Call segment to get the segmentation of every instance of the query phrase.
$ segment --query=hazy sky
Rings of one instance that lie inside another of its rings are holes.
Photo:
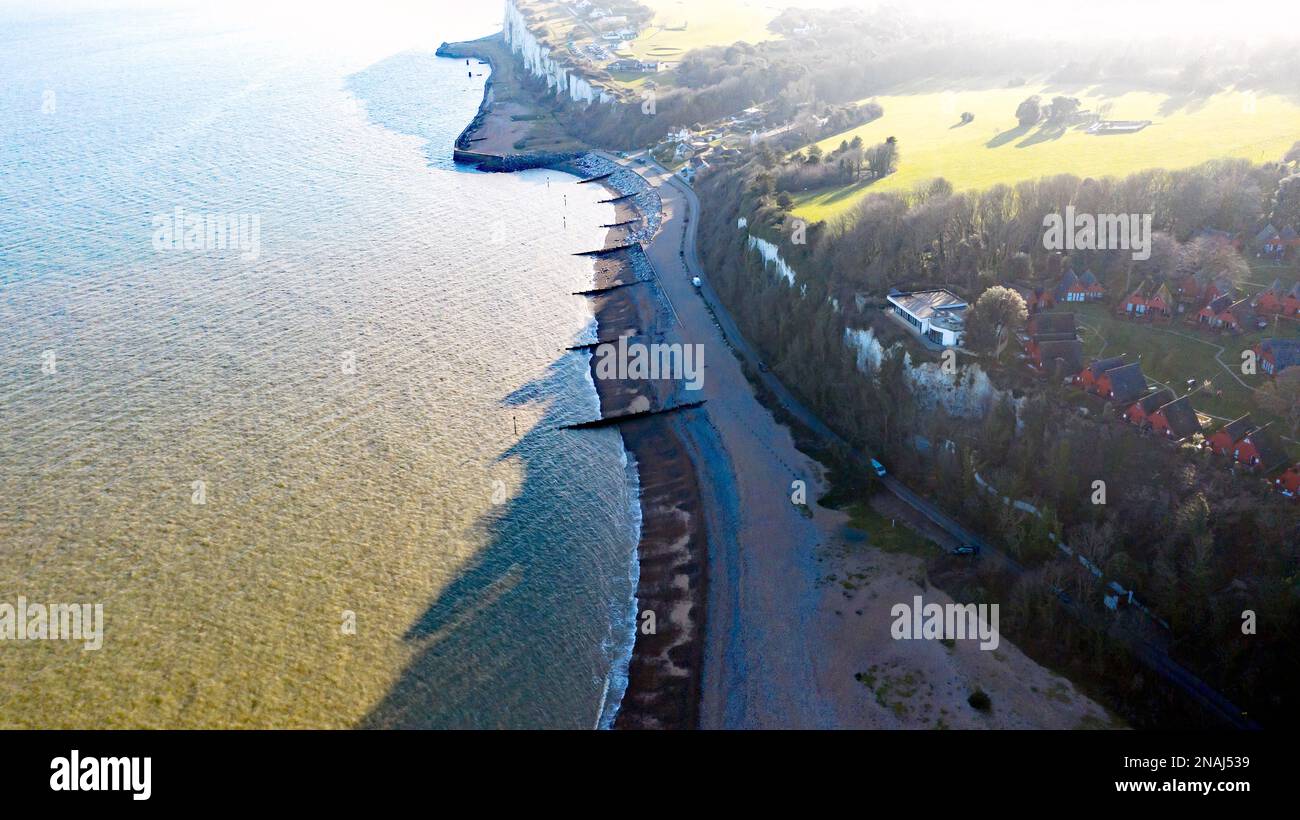
[[[1084,0],[1078,1],[1054,0],[892,0],[892,4],[954,20],[966,20],[981,26],[1008,31],[1040,31],[1061,34],[1094,34],[1130,39],[1167,35],[1260,40],[1277,36],[1300,37],[1300,0]],[[847,5],[870,6],[889,4],[883,0],[790,0],[789,5],[832,7]],[[769,0],[770,5],[781,5],[783,0]],[[694,0],[706,5],[710,0]]]

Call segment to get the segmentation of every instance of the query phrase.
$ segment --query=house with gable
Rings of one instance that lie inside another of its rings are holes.
[[[1098,377],[1094,392],[1122,406],[1128,405],[1147,393],[1147,382],[1139,361],[1130,364],[1108,369]]]
[[[1144,396],[1124,409],[1121,415],[1129,423],[1143,427],[1149,427],[1148,417],[1161,407],[1173,401],[1174,397],[1172,391],[1167,388],[1162,388]]]
[[[1236,449],[1237,443],[1242,439],[1256,426],[1248,413],[1225,424],[1206,438],[1205,446],[1218,455],[1231,456]]]
[[[1148,414],[1146,421],[1152,431],[1174,441],[1180,441],[1202,431],[1200,421],[1192,404],[1190,396],[1183,396],[1156,409]]]
[[[1273,377],[1287,368],[1300,364],[1300,340],[1271,338],[1262,340],[1253,348],[1256,355],[1260,371]]]

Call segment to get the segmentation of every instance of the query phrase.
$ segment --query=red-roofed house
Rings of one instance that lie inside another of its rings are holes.
[[[1253,304],[1257,313],[1266,314],[1282,313],[1284,306],[1284,294],[1280,280],[1275,279],[1272,285],[1267,289],[1258,294]]]
[[[1123,355],[1106,359],[1095,360],[1087,367],[1083,369],[1075,379],[1075,383],[1087,391],[1097,393],[1098,380],[1106,371],[1124,365]]]
[[[1300,492],[1300,463],[1290,467],[1274,480],[1274,484],[1277,490],[1287,497],[1295,498]]]
[[[1148,417],[1159,408],[1173,401],[1174,397],[1171,391],[1166,388],[1149,394],[1128,406],[1122,413],[1122,417],[1131,424],[1142,426],[1148,426]]]
[[[1231,454],[1235,451],[1237,443],[1249,433],[1255,426],[1248,414],[1225,424],[1208,437],[1204,445],[1217,454],[1226,456]]]

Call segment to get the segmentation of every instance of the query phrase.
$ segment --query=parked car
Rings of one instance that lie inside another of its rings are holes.
[[[873,458],[870,462],[873,469],[878,476],[882,477],[886,475],[886,470],[883,465],[877,460]]]
[[[692,285],[698,289],[702,287],[702,281],[700,277],[696,276],[692,278]]]
[[[979,555],[980,550],[978,545],[962,545],[952,550],[952,555]]]

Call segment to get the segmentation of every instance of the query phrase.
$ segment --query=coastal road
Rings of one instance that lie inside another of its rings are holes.
[[[713,289],[698,256],[696,239],[701,205],[690,186],[646,155],[635,155],[625,160],[606,154],[609,159],[637,170],[658,189],[665,208],[662,228],[647,251],[657,271],[662,289],[678,310],[680,326],[687,341],[698,341],[721,341],[737,353],[787,411],[825,441],[841,447],[866,470],[869,456],[850,445],[793,395],[774,374],[759,369],[761,358],[747,341]],[[736,589],[737,577],[715,579],[716,571],[731,569],[725,560],[710,570],[710,623],[723,625],[722,633],[706,636],[705,692],[701,718],[704,726],[773,725],[748,697],[747,687],[731,679],[736,673],[725,667],[733,663],[753,674],[753,666],[744,655],[755,652],[744,624],[734,613],[746,605],[746,619],[752,618],[743,583]],[[792,520],[787,476],[804,479],[813,471],[782,426],[782,453],[768,448],[784,472],[736,475],[742,497],[762,493],[774,506],[761,527],[772,527],[773,510],[784,511],[780,530],[759,532],[768,541],[784,530],[792,545],[808,544],[810,538],[836,537],[833,531],[809,532],[808,521]],[[1161,650],[1133,635],[1128,639],[1136,654],[1167,681],[1201,703],[1228,724],[1240,729],[1259,729],[1241,710]],[[752,439],[757,431],[748,427],[756,417],[772,417],[747,406],[728,407],[728,402],[758,404],[750,388],[732,383],[710,396],[710,412],[729,454],[756,450]],[[885,476],[881,483],[899,499],[961,543],[978,546],[985,560],[998,560],[1017,573],[1025,571],[1020,564],[892,476]],[[796,721],[784,725],[819,725],[832,715],[806,702],[808,724]],[[817,679],[805,649],[802,670],[786,670],[787,674],[808,674],[811,681]],[[786,600],[786,604],[811,616],[810,601]],[[731,516],[743,520],[752,509],[744,506]],[[763,681],[758,688],[783,685],[787,681]],[[728,429],[733,418],[741,420],[742,429]],[[696,275],[704,284],[697,290],[689,282]],[[1083,617],[1075,605],[1066,601],[1068,609]],[[789,564],[776,567],[777,572],[791,571]],[[744,537],[738,542],[749,547],[753,542]],[[718,357],[714,355],[710,367],[718,368]],[[760,576],[774,568],[756,568]],[[739,544],[733,544],[732,557],[739,553]],[[809,690],[810,699],[817,699],[815,687]],[[709,521],[711,535],[719,522]],[[802,470],[790,467],[803,461]],[[718,662],[726,654],[728,664]],[[770,492],[779,483],[779,493]]]

